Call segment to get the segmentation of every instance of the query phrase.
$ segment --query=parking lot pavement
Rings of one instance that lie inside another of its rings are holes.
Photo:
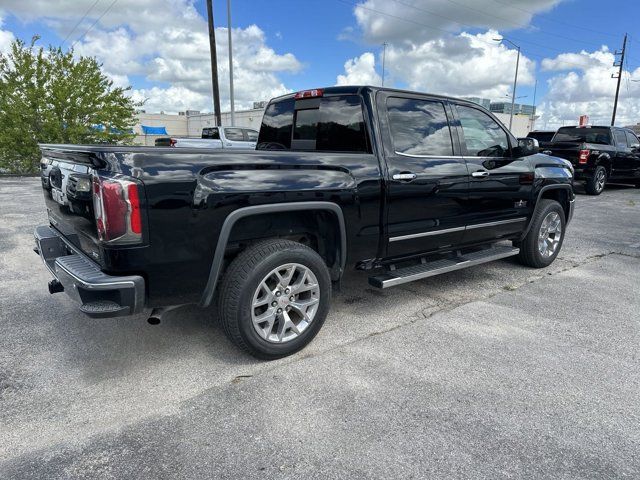
[[[308,348],[293,357],[269,363],[256,361],[231,346],[216,323],[214,311],[187,307],[174,311],[158,326],[147,325],[145,316],[111,320],[93,320],[82,316],[64,295],[49,295],[45,288],[50,276],[32,250],[32,228],[46,219],[37,179],[0,179],[0,470],[2,478],[253,478],[362,478],[509,477],[600,478],[640,476],[640,294],[640,189],[612,186],[599,197],[578,196],[575,215],[559,259],[547,270],[526,269],[509,259],[379,292],[368,288],[365,274],[349,273],[320,334]]]

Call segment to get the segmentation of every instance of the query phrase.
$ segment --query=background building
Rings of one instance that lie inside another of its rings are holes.
[[[489,110],[490,108],[490,103],[491,103],[490,99],[478,97],[461,97],[465,100],[470,101],[479,105]]]
[[[513,111],[514,115],[522,115],[535,116],[536,110],[535,106],[515,103],[513,107]],[[490,111],[496,113],[511,114],[511,102],[491,102],[490,105]]]

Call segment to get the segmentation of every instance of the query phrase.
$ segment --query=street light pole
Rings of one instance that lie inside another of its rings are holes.
[[[383,45],[383,51],[382,70],[382,86],[384,86],[385,71],[385,67],[386,53],[387,42],[384,42]]]
[[[233,76],[232,43],[231,13],[231,0],[227,0],[228,20],[228,36],[229,50],[228,54],[229,58],[229,64],[230,86],[230,105],[231,121],[231,125],[235,126],[234,92]]]
[[[217,64],[217,57],[215,35],[215,30],[213,20],[213,11],[212,0],[206,0],[207,7],[208,25],[210,45],[212,80],[212,86],[214,106],[214,113],[217,126],[221,126],[221,116],[220,107],[219,90]]]
[[[500,42],[505,41],[507,42],[517,49],[517,57],[513,88],[512,95],[511,110],[509,126],[509,130],[511,130],[512,126],[514,111],[518,73],[519,65],[520,54],[521,50],[519,46],[515,44],[507,38],[501,37],[503,38],[495,38],[494,41]]]

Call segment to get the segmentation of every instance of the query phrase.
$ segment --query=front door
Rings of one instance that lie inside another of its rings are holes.
[[[450,106],[444,101],[417,95],[379,92],[377,101],[382,129],[385,154],[388,171],[387,187],[387,256],[392,257],[432,251],[459,244],[463,237],[464,227],[461,216],[465,211],[468,183],[468,173],[464,159],[460,156],[456,132],[450,128]]]
[[[463,239],[464,243],[472,243],[488,241],[510,236],[523,230],[528,216],[532,210],[532,201],[534,170],[527,157],[515,158],[511,155],[511,142],[515,140],[507,132],[500,123],[484,110],[465,104],[456,104],[454,108],[457,118],[456,124],[459,130],[460,141],[469,172],[469,193],[465,215],[466,232]]]

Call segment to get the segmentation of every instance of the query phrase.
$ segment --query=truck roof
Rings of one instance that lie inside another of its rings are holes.
[[[453,99],[459,102],[471,105],[478,106],[476,103],[456,97],[416,91],[377,86],[365,85],[351,85],[347,86],[316,87],[320,90],[323,90],[324,94],[329,94],[334,95],[338,94],[355,95],[366,93],[374,93],[380,91],[390,92],[404,94],[427,95],[431,97],[443,99],[444,100]],[[296,92],[292,92],[281,96],[271,99],[269,103],[295,97]],[[302,91],[307,91],[313,89],[303,89]]]

